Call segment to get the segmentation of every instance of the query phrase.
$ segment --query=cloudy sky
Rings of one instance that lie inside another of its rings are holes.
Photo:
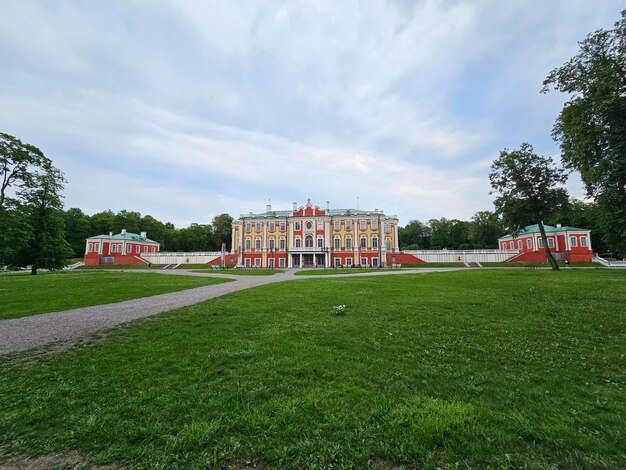
[[[326,1],[94,1],[0,0],[0,129],[40,148],[66,175],[65,205],[91,214],[104,210],[134,210],[183,227],[192,222],[207,223],[215,214],[261,212],[270,197],[274,209],[289,209],[294,201],[304,205],[307,197],[320,207],[349,208],[375,209],[398,215],[402,226],[411,219],[450,218],[469,219],[476,211],[493,209],[488,178],[489,166],[502,148],[515,148],[528,140],[538,153],[557,157],[559,152],[549,133],[566,97],[555,93],[539,94],[545,76],[578,52],[577,42],[594,29],[611,27],[619,17],[619,1],[607,0]],[[567,184],[573,195],[584,196],[576,176]]]

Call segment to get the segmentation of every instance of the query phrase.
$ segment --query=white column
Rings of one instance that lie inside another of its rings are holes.
[[[395,250],[396,252],[399,251],[398,232],[397,221],[396,221],[393,226],[395,245]]]

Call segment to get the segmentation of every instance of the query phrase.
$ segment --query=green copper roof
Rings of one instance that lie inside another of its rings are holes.
[[[106,234],[89,237],[89,239],[98,239],[120,241],[145,242],[159,244],[155,241],[134,233],[126,232],[128,233],[122,234],[123,233],[112,235]]]

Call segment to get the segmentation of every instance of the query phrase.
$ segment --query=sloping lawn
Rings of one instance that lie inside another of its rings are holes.
[[[94,271],[80,271],[41,273],[35,276],[23,274],[0,275],[0,320],[69,309],[115,302],[230,281],[226,279],[221,279],[137,273],[116,273]]]
[[[93,464],[112,463],[130,467],[145,468],[390,468],[625,468],[626,408],[624,346],[626,342],[626,272],[604,270],[536,271],[477,270],[434,274],[299,280],[250,289],[110,331],[108,341],[50,356],[32,357],[22,353],[0,358],[0,460],[74,451],[88,457]],[[332,313],[337,305],[347,305],[344,316]]]

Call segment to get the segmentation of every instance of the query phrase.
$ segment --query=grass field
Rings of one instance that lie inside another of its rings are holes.
[[[309,269],[297,271],[295,275],[307,276],[324,275],[347,274],[368,273],[384,271],[388,271],[392,269],[386,268],[354,268],[332,269],[334,268],[323,269],[317,268],[319,269]]]
[[[297,280],[243,291],[110,331],[106,340],[53,355],[33,356],[23,353],[0,358],[0,460],[73,451],[90,459],[91,464],[114,463],[127,467],[150,468],[390,468],[625,468],[626,421],[624,345],[626,341],[626,271],[597,270],[541,271],[476,270],[434,274]],[[345,316],[333,314],[337,305],[347,305]]]
[[[151,265],[145,264],[131,264],[127,265],[119,264],[100,264],[102,265],[88,266],[82,266],[75,269],[80,270],[135,270],[139,269],[143,270],[154,269],[160,269],[168,265],[159,265],[155,264]]]
[[[246,276],[272,275],[285,272],[285,269],[236,269],[214,270],[208,265],[181,265],[178,269],[189,269],[195,272],[209,272],[213,271],[219,274],[242,275]]]
[[[25,274],[0,275],[0,320],[69,309],[115,302],[229,281],[225,279],[205,278],[186,276],[168,276],[155,274],[84,271],[75,270],[47,273],[41,273],[36,276]]]

